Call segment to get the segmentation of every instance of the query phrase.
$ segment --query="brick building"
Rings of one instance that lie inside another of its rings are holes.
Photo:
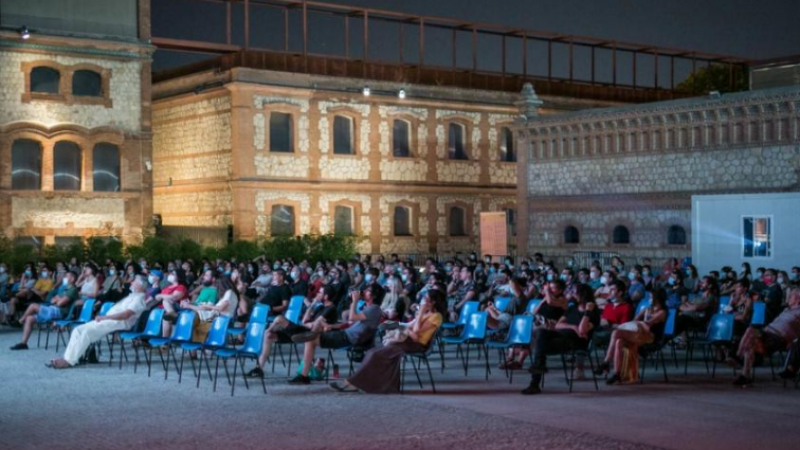
[[[69,243],[91,236],[102,236],[134,241],[141,238],[143,227],[150,223],[152,214],[150,163],[151,144],[150,125],[150,60],[155,48],[149,45],[149,11],[144,2],[86,0],[78,9],[65,2],[4,1],[0,21],[0,185],[0,231],[7,236],[32,245]]]

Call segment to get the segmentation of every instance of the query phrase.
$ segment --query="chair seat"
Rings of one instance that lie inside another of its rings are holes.
[[[231,349],[221,349],[216,351],[216,354],[218,357],[227,358],[236,356],[239,352],[237,350]]]
[[[246,329],[242,327],[243,328],[228,328],[227,330],[227,334],[232,335],[240,335],[244,333]]]
[[[510,344],[505,342],[489,341],[491,342],[487,342],[487,347],[492,348],[499,348],[506,349],[511,347],[516,344]]]
[[[182,350],[189,351],[195,351],[200,349],[204,346],[203,345],[199,343],[182,343],[180,346]]]
[[[171,343],[171,339],[167,338],[157,338],[153,339],[150,339],[149,343],[153,346],[162,346]]]
[[[453,329],[463,325],[463,324],[456,323],[452,322],[446,322],[441,325],[441,328],[448,329]]]
[[[140,332],[124,332],[119,334],[120,338],[124,340],[131,340],[136,339],[142,336],[144,334]]]
[[[53,322],[59,327],[64,327],[71,324],[75,323],[79,323],[77,321],[69,320],[57,320]]]
[[[466,340],[460,337],[444,337],[441,339],[443,343],[452,344],[462,344],[466,342]]]

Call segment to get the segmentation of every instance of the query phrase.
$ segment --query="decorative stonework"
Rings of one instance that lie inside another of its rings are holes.
[[[11,225],[15,228],[31,227],[49,229],[61,229],[66,227],[70,224],[75,228],[103,228],[110,224],[121,227],[125,224],[125,199],[60,197],[44,198],[20,197],[12,197],[11,201],[12,215]]]
[[[348,102],[330,101],[319,101],[318,106],[321,116],[318,127],[320,134],[320,141],[319,145],[321,153],[329,153],[331,144],[330,136],[329,119],[326,117],[330,109],[343,108],[350,110],[355,110],[361,117],[356,130],[359,134],[359,155],[368,155],[370,150],[370,143],[369,139],[370,131],[370,126],[369,117],[371,106],[368,104],[359,103],[352,100]]]
[[[480,227],[479,218],[480,220],[481,203],[479,198],[472,196],[438,196],[436,199],[436,207],[438,215],[436,226],[436,230],[440,237],[448,236],[447,221],[447,205],[457,203],[467,204],[472,206],[472,230],[474,230],[473,237],[477,238]]]
[[[479,145],[481,137],[480,125],[481,117],[481,113],[473,112],[452,110],[436,109],[436,118],[440,121],[454,119],[461,119],[466,118],[472,122],[471,144],[470,153],[470,160],[477,162],[480,158],[480,152]],[[443,159],[447,157],[447,133],[443,124],[439,124],[436,129],[437,147],[437,157]]]
[[[409,158],[406,159],[381,160],[380,164],[381,176],[382,180],[393,181],[427,181],[428,162]]]
[[[296,156],[292,154],[284,154],[264,152],[258,153],[254,156],[255,162],[256,174],[263,177],[282,178],[295,178],[306,179],[308,175],[310,164],[307,156]]]
[[[171,182],[218,178],[227,179],[231,174],[231,152],[220,152],[218,153],[200,155],[192,157],[189,163],[184,159],[178,158],[162,159],[157,161],[153,169],[153,180],[155,184],[160,186],[167,185]]]
[[[0,125],[16,122],[36,121],[48,127],[66,123],[72,123],[89,129],[104,126],[114,127],[129,132],[139,132],[141,128],[141,80],[142,60],[129,61],[108,60],[53,54],[28,53],[0,51],[0,120]],[[46,60],[65,66],[89,65],[101,67],[110,71],[110,108],[102,104],[67,104],[62,102],[32,99],[28,102],[22,102],[22,96],[25,91],[26,80],[22,64]]]
[[[223,150],[230,151],[231,145],[230,101],[229,96],[221,96],[165,108],[155,108],[153,112],[153,155],[154,159],[170,157],[182,157],[188,155],[216,152]]]
[[[254,132],[253,143],[254,147],[258,150],[264,150],[265,146],[266,132],[266,119],[264,114],[260,113],[256,113],[253,118]]]
[[[361,207],[361,216],[353,219],[360,221],[360,234],[364,236],[369,236],[372,229],[369,214],[371,207],[371,199],[369,195],[350,193],[337,193],[335,194],[322,194],[319,199],[319,209],[321,212],[319,230],[321,234],[333,233],[333,228],[331,218],[329,213],[330,209],[330,204],[341,201],[349,201],[359,203]]]
[[[390,205],[401,202],[407,202],[419,205],[419,217],[412,217],[412,220],[418,221],[420,236],[426,236],[429,231],[428,221],[426,216],[428,211],[429,203],[427,198],[410,195],[393,195],[382,195],[379,202],[381,213],[381,219],[380,226],[382,236],[387,236],[392,228],[391,223],[393,217],[393,213],[390,209]]]
[[[269,109],[269,105],[293,105],[299,107],[300,113],[295,122],[297,137],[298,149],[300,153],[308,153],[310,144],[309,135],[309,121],[308,116],[310,105],[308,100],[289,97],[253,95],[253,99],[254,105],[257,110]],[[266,144],[266,135],[268,128],[266,121],[266,115],[262,113],[256,113],[253,120],[254,126],[254,147],[258,150],[265,150]]]
[[[480,167],[475,163],[468,161],[437,161],[436,165],[438,180],[445,182],[472,183],[478,183],[480,174]]]
[[[305,193],[285,191],[269,191],[259,190],[256,195],[255,208],[258,213],[256,216],[256,235],[262,237],[270,235],[270,223],[269,216],[271,212],[264,209],[268,201],[278,202],[282,200],[287,200],[297,202],[300,206],[300,211],[294,210],[295,215],[294,219],[299,225],[299,234],[309,234],[311,230],[310,223],[310,196]]]
[[[420,123],[416,126],[417,132],[416,146],[414,149],[414,157],[423,158],[427,157],[427,141],[428,129],[426,122],[428,115],[428,110],[424,108],[405,107],[378,105],[381,121],[379,126],[380,138],[380,151],[383,156],[390,156],[391,152],[391,144],[390,139],[392,134],[391,131],[392,126],[389,122],[389,117],[395,115],[405,115],[412,116],[418,119]]]
[[[489,170],[490,182],[494,184],[500,184],[517,185],[517,166],[513,163],[503,163],[493,162],[489,164]]]
[[[162,224],[170,226],[186,226],[221,227],[233,223],[231,214],[233,202],[230,190],[212,191],[177,193],[155,195],[153,201],[154,213],[162,215]]]
[[[322,178],[326,179],[345,180],[366,180],[369,178],[370,164],[369,160],[351,156],[327,156],[323,155],[319,162]]]

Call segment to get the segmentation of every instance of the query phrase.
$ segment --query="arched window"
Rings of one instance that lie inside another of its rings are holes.
[[[393,123],[393,153],[394,157],[409,157],[411,144],[410,123],[405,120],[396,119]]]
[[[271,112],[270,115],[269,144],[271,152],[276,152],[293,153],[293,140],[292,115],[287,113]]]
[[[449,236],[466,236],[466,222],[465,218],[466,214],[464,208],[455,206],[450,208],[449,213]]]
[[[669,227],[668,232],[667,239],[668,245],[686,245],[687,241],[686,236],[686,232],[684,228],[678,225],[673,225]]]
[[[293,236],[295,233],[295,218],[294,209],[292,206],[284,205],[273,205],[271,209],[271,218],[270,223],[272,236]]]
[[[463,125],[456,123],[449,123],[448,144],[448,151],[449,159],[454,160],[467,160],[468,158],[465,148],[465,128]]]
[[[67,141],[60,141],[55,144],[53,155],[53,186],[54,190],[68,190],[79,191],[81,188],[81,149],[77,144]]]
[[[120,191],[120,163],[119,150],[116,145],[108,143],[98,143],[93,150],[93,190],[99,192],[116,192]]]
[[[501,157],[501,161],[506,162],[516,162],[516,155],[514,147],[514,138],[513,133],[508,127],[503,127],[501,130],[501,138],[500,147]]]
[[[564,230],[564,234],[563,239],[565,244],[580,244],[580,233],[578,229],[574,226],[567,226]]]
[[[394,215],[393,219],[394,227],[394,236],[411,236],[411,212],[410,208],[402,206],[396,206],[394,210]]]
[[[354,128],[353,119],[345,116],[336,115],[334,119],[333,130],[333,134],[334,154],[343,154],[350,155],[355,154],[354,147]]]
[[[630,234],[628,228],[622,225],[617,225],[613,230],[613,244],[630,244]]]
[[[72,94],[76,96],[83,96],[100,97],[103,95],[102,88],[102,77],[99,73],[89,70],[78,70],[73,73],[72,86]]]
[[[33,92],[55,94],[59,94],[60,82],[60,73],[58,70],[48,67],[34,67],[30,74],[30,91]]]
[[[354,219],[353,208],[348,206],[336,206],[334,210],[334,234],[339,235],[353,235],[354,233],[353,225]]]
[[[42,150],[39,142],[24,139],[20,139],[13,142],[12,147],[12,189],[17,190],[41,190],[41,183]]]

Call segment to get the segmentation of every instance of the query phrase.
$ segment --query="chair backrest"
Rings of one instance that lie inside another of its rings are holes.
[[[516,315],[513,319],[510,325],[507,336],[506,344],[519,345],[529,345],[531,342],[533,323],[533,316],[529,315]]]
[[[98,314],[101,316],[103,316],[107,315],[109,310],[114,306],[114,302],[104,302],[101,306],[101,308]]]
[[[723,313],[725,309],[728,305],[730,305],[731,300],[731,296],[723,296],[719,298],[719,303],[718,312]]]
[[[464,304],[461,309],[458,319],[456,323],[460,325],[466,325],[467,322],[472,314],[478,312],[479,308],[479,302],[470,301]]]
[[[207,335],[204,345],[211,347],[222,347],[226,344],[227,330],[230,322],[230,318],[225,316],[219,316],[215,318]]]
[[[526,313],[533,314],[536,309],[543,300],[541,299],[531,299],[528,304],[526,309]]]
[[[639,313],[645,309],[645,308],[649,307],[651,303],[650,300],[644,299],[642,299],[637,306],[634,314],[634,318],[638,317]]]
[[[502,312],[512,312],[509,309],[514,299],[511,297],[496,297],[494,301],[495,308]]]
[[[731,314],[723,314],[717,313],[711,318],[707,334],[708,340],[713,342],[730,341],[733,337],[734,316]]]
[[[674,336],[675,332],[675,328],[677,313],[677,309],[673,308],[668,310],[668,316],[665,324],[663,336],[670,337]]]
[[[758,301],[753,303],[753,309],[752,314],[751,325],[757,326],[761,326],[765,325],[766,315],[766,303],[764,302]]]
[[[269,315],[270,306],[265,304],[256,304],[254,307],[249,320],[252,323],[266,323]]]
[[[267,325],[263,323],[249,323],[246,329],[246,335],[244,343],[240,350],[240,352],[252,354],[256,355],[260,355],[263,347],[263,336]]]
[[[179,315],[171,339],[177,341],[187,342],[191,341],[194,322],[196,314],[194,311],[188,310],[182,310]]]
[[[357,303],[356,308],[356,312],[361,313],[366,304],[367,303],[363,300],[361,300]]]
[[[304,303],[305,297],[299,295],[293,296],[290,300],[289,305],[284,315],[284,316],[288,321],[293,323],[298,324],[301,319],[302,308]]]
[[[88,322],[92,320],[92,315],[94,307],[95,300],[93,299],[85,300],[85,301],[81,310],[80,315],[77,320],[81,322]]]
[[[154,308],[150,313],[144,329],[142,335],[146,337],[161,337],[162,329],[162,322],[164,310],[159,308]]]
[[[487,323],[487,312],[482,311],[471,313],[464,325],[461,337],[464,339],[475,339],[480,340],[485,339]]]

